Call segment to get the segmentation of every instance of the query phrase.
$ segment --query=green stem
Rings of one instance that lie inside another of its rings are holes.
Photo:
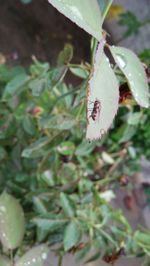
[[[62,254],[61,256],[60,254],[58,262],[58,266],[62,266],[63,258]]]

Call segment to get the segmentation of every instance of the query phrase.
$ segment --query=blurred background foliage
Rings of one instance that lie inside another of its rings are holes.
[[[112,259],[112,254],[116,254],[116,259],[120,256],[122,249],[124,255],[142,256],[147,257],[150,253],[150,231],[141,228],[134,232],[121,211],[113,209],[109,202],[115,197],[114,190],[121,186],[129,190],[133,187],[132,176],[139,171],[139,163],[143,154],[148,160],[150,156],[149,144],[150,140],[150,128],[149,124],[150,112],[137,106],[132,98],[126,81],[119,70],[115,70],[120,82],[120,106],[118,114],[112,127],[108,134],[100,141],[89,142],[85,140],[86,120],[86,89],[91,67],[90,63],[84,62],[77,64],[72,63],[73,47],[67,43],[59,55],[55,67],[46,62],[42,63],[33,56],[33,63],[27,68],[20,66],[9,67],[3,61],[0,66],[0,160],[1,164],[0,171],[0,191],[9,193],[18,199],[25,213],[26,227],[23,243],[13,251],[13,257],[21,256],[30,247],[38,243],[45,243],[52,248],[61,259],[66,252],[73,253],[78,260],[83,259],[88,262],[94,261],[100,257],[107,261]],[[119,25],[126,25],[127,29],[123,38],[136,33],[142,24],[131,12],[122,13],[118,8]],[[139,54],[149,78],[150,49],[146,49]],[[68,75],[78,77],[78,85],[71,84],[68,80]],[[2,253],[9,256],[9,250],[1,246]],[[88,257],[90,250],[95,253]],[[26,4],[31,1],[21,1]]]

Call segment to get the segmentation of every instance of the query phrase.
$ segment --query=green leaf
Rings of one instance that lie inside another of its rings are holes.
[[[12,196],[6,193],[3,193],[0,197],[0,239],[4,247],[10,249],[14,249],[18,247],[21,243],[22,242],[25,230],[25,227],[24,214],[21,206],[16,199]]]
[[[114,58],[114,59],[121,70],[127,79],[133,95],[138,104],[143,107],[148,108],[149,106],[149,96],[147,79],[146,74],[144,68],[142,64],[136,55],[131,51],[126,48],[118,47],[111,47],[110,49]]]
[[[63,66],[68,64],[71,60],[73,56],[73,46],[69,44],[66,44],[63,50],[64,51],[61,51],[58,57],[58,58],[57,62],[58,66]]]
[[[16,262],[15,266],[23,266],[28,265],[33,266],[37,265],[35,266],[44,266],[45,264],[46,259],[47,261],[49,251],[49,247],[47,245],[43,244],[44,245],[40,245],[36,247],[34,247],[31,249],[26,253]]]
[[[3,256],[0,255],[0,266],[11,266],[11,261],[7,258]]]
[[[128,124],[131,125],[136,125],[141,121],[142,117],[142,113],[140,112],[135,112],[133,113],[129,113],[128,120]]]
[[[35,210],[40,214],[46,214],[47,212],[47,210],[41,199],[38,197],[34,196],[33,198],[33,202]]]
[[[98,5],[97,0],[74,0],[65,0],[61,1],[55,0],[49,0],[50,5],[51,4],[56,8],[64,15],[74,22],[80,27],[99,40],[101,39],[102,35],[102,29],[101,31],[102,24],[102,20],[100,10]]]
[[[98,0],[99,6],[100,4],[100,8],[102,15],[102,19],[104,22],[105,17],[106,17],[110,7],[112,4],[113,0]]]
[[[71,222],[66,228],[65,230],[64,237],[64,250],[67,251],[73,247],[78,244],[81,238],[81,232],[79,227],[75,222]]]
[[[57,115],[57,116],[48,117],[44,118],[42,118],[39,122],[40,127],[44,129],[53,129],[64,130],[68,130],[72,128],[76,123],[75,119],[69,116],[65,115],[66,116],[61,115]]]
[[[23,73],[21,74],[20,74],[15,77],[9,82],[7,84],[4,90],[4,92],[2,98],[3,100],[7,100],[6,99],[11,97],[18,93],[22,92],[22,89],[27,82],[28,80],[29,82],[29,76],[27,74]]]
[[[149,69],[150,67],[150,49],[144,49],[140,54],[139,56],[142,61],[148,66]]]
[[[64,211],[67,216],[71,217],[75,216],[75,207],[72,201],[65,193],[61,193],[60,195],[60,199],[62,207]]]
[[[76,76],[83,79],[87,79],[89,75],[89,71],[87,71],[87,70],[80,67],[71,67],[69,68],[71,72],[72,73]]]
[[[134,237],[135,240],[140,243],[144,243],[142,244],[145,245],[149,247],[150,250],[150,233],[147,232],[143,233],[145,232],[136,231]]]
[[[24,149],[22,153],[22,157],[31,158],[37,158],[43,156],[45,152],[43,149],[50,141],[51,140],[47,137],[43,137],[41,138],[35,142],[31,144],[28,148]]]
[[[38,80],[34,80],[29,83],[29,88],[31,89],[32,93],[33,96],[38,97],[39,97],[45,88],[45,83],[46,83],[45,79],[36,79]]]
[[[89,82],[89,86],[87,94],[88,94],[87,103],[87,121],[88,119],[86,138],[90,140],[100,139],[107,131],[111,125],[115,116],[117,112],[119,99],[119,87],[118,82],[114,73],[110,65],[109,61],[105,55],[103,49],[105,40],[100,42],[96,55],[95,63],[92,77]],[[99,105],[99,109],[96,115],[96,120],[93,119],[91,114],[96,100],[98,101]]]
[[[125,26],[127,29],[124,34],[124,35],[122,36],[127,37],[133,34],[138,34],[140,26],[141,26],[141,23],[133,13],[129,11],[127,11],[127,12],[120,15],[120,20],[119,18],[118,24],[122,26]]]
[[[81,143],[81,144],[78,145],[75,153],[77,156],[87,156],[92,152],[96,145],[95,141],[94,143],[92,142],[90,143],[85,140],[84,139]]]
[[[35,134],[35,128],[33,118],[32,120],[31,116],[27,115],[25,117],[24,115],[23,122],[23,127],[26,133],[27,133],[32,136]]]
[[[33,223],[37,225],[38,229],[37,231],[37,235],[38,241],[43,241],[48,234],[54,232],[63,227],[66,223],[66,221],[65,220],[57,219],[52,219],[54,220],[50,219],[40,218],[35,218],[34,220],[33,218]]]
[[[66,142],[62,142],[58,147],[57,150],[58,150],[60,154],[65,155],[73,155],[75,148],[75,147],[74,143],[69,141],[64,141]]]

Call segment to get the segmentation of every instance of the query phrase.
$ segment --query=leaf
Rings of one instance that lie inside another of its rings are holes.
[[[41,128],[46,129],[53,129],[64,130],[68,130],[72,128],[76,123],[75,119],[68,115],[57,115],[55,116],[43,118],[39,121],[39,125],[40,123]]]
[[[87,121],[88,119],[86,138],[90,140],[100,139],[104,133],[105,134],[111,125],[114,118],[117,112],[119,99],[119,89],[118,82],[114,73],[110,65],[109,61],[105,55],[103,50],[104,44],[104,39],[103,42],[100,42],[96,55],[95,63],[94,67],[93,74],[89,82],[88,94],[87,103]],[[94,121],[91,115],[96,99],[99,103],[99,110],[97,113],[96,119]]]
[[[63,66],[68,64],[71,60],[73,56],[73,46],[69,44],[66,44],[64,48],[59,54],[57,62],[58,67],[59,66]]]
[[[37,265],[35,266],[43,266],[45,265],[45,261],[46,261],[48,257],[49,249],[47,245],[43,244],[44,245],[40,245],[36,247],[34,247],[31,249],[26,253],[16,262],[15,266],[23,266],[28,265],[33,266]]]
[[[26,133],[27,133],[32,136],[35,134],[35,128],[33,118],[32,120],[31,116],[27,115],[25,116],[24,117],[22,123],[23,121],[23,127]]]
[[[144,233],[145,232],[136,231],[134,235],[134,240],[135,238],[136,242],[138,242],[139,245],[144,247],[144,246],[148,248],[150,252],[150,234],[148,232]]]
[[[3,256],[0,255],[0,266],[11,266],[11,261],[7,258]]]
[[[124,34],[123,37],[127,37],[133,34],[138,34],[140,26],[141,26],[141,23],[133,13],[129,11],[126,12],[120,15],[120,20],[119,18],[118,24],[122,26],[125,26],[127,29]]]
[[[66,221],[65,220],[55,219],[51,220],[53,219],[38,218],[36,218],[32,220],[34,224],[36,224],[38,228],[38,234],[37,238],[38,236],[38,241],[43,241],[48,234],[49,233],[50,233],[54,232],[63,227],[66,223]]]
[[[77,147],[75,154],[78,156],[88,156],[93,150],[96,146],[96,143],[90,142],[92,143],[89,143],[85,140],[83,140]]]
[[[113,56],[116,63],[119,67],[127,79],[133,95],[138,104],[143,107],[148,108],[149,106],[149,99],[148,86],[146,74],[144,68],[142,64],[136,55],[131,51],[126,48],[118,47],[110,47]]]
[[[46,214],[47,212],[47,210],[41,199],[38,197],[34,196],[33,199],[33,201],[34,207],[37,213],[42,214]]]
[[[28,80],[29,82],[29,76],[27,74],[23,73],[21,74],[20,74],[15,77],[9,82],[7,84],[4,90],[4,92],[2,98],[4,100],[5,100],[15,95],[16,94],[20,93],[22,88],[26,83]]]
[[[102,20],[104,21],[105,18],[111,5],[112,5],[113,0],[98,0],[99,6],[100,4],[100,8],[102,15]]]
[[[135,112],[133,113],[129,113],[128,120],[129,121],[127,121],[129,125],[137,125],[139,122],[140,124],[140,122],[142,118],[142,113],[140,112]]]
[[[21,243],[22,242],[25,230],[25,225],[24,214],[21,206],[16,199],[12,196],[6,193],[3,193],[0,197],[0,239],[2,243],[3,246],[8,249],[14,249],[18,247]]]
[[[67,216],[71,217],[75,216],[75,207],[72,201],[65,193],[61,193],[60,195],[60,199],[62,207],[64,211]]]
[[[102,36],[102,31],[101,26],[102,28],[102,22],[101,13],[98,5],[97,0],[70,0],[48,0],[50,4],[51,4],[56,8],[64,15],[77,24],[78,26],[82,28],[97,39],[98,40],[100,40]]]
[[[31,89],[32,93],[33,96],[37,97],[41,95],[45,87],[45,83],[46,83],[45,79],[36,79],[38,80],[34,80],[29,83],[29,88]]]
[[[60,154],[65,155],[73,155],[75,148],[75,146],[73,142],[69,141],[64,141],[66,142],[62,142],[58,147],[57,150],[58,150]]]
[[[65,230],[64,237],[64,250],[67,251],[73,247],[78,244],[81,238],[81,232],[79,227],[75,222],[71,222],[66,228]]]
[[[36,158],[41,157],[44,153],[43,149],[50,141],[51,140],[47,137],[43,137],[41,138],[35,142],[31,144],[28,148],[24,149],[21,156],[23,157],[30,158]]]
[[[89,72],[87,70],[80,67],[71,67],[69,68],[72,73],[76,76],[80,78],[85,79],[89,76]]]

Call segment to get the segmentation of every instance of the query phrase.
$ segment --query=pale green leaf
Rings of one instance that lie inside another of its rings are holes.
[[[22,208],[18,201],[12,196],[6,193],[3,193],[0,197],[0,240],[2,244],[5,248],[12,249],[13,249],[19,246],[22,242],[25,230],[25,226],[24,215]]]
[[[100,40],[102,36],[102,28],[101,30],[102,25],[102,21],[100,9],[98,5],[98,4],[97,0],[70,0],[48,0],[50,4],[51,4],[56,8],[64,15],[74,22],[80,27],[82,28],[97,39],[98,40]]]
[[[92,140],[101,138],[103,134],[105,134],[110,127],[117,112],[118,107],[119,95],[119,87],[118,82],[109,62],[108,58],[105,55],[103,49],[105,41],[101,41],[97,50],[93,74],[89,82],[88,94],[87,105],[87,119],[88,121],[86,139]],[[96,118],[93,120],[92,113],[96,99],[99,103],[99,109],[96,113]]]
[[[46,261],[48,257],[49,249],[45,244],[41,245],[40,245],[31,249],[26,253],[17,261],[15,265],[18,266],[23,266],[28,265],[33,266],[37,265],[35,266],[43,266],[45,265],[45,261]]]
[[[75,222],[71,222],[66,228],[64,235],[64,250],[67,251],[79,243],[81,236],[81,232],[79,227]]]
[[[118,47],[111,47],[110,49],[114,58],[114,59],[119,67],[126,77],[133,95],[137,103],[141,106],[147,108],[149,107],[149,99],[148,84],[146,74],[144,68],[142,64],[136,55],[131,51],[126,48]]]

